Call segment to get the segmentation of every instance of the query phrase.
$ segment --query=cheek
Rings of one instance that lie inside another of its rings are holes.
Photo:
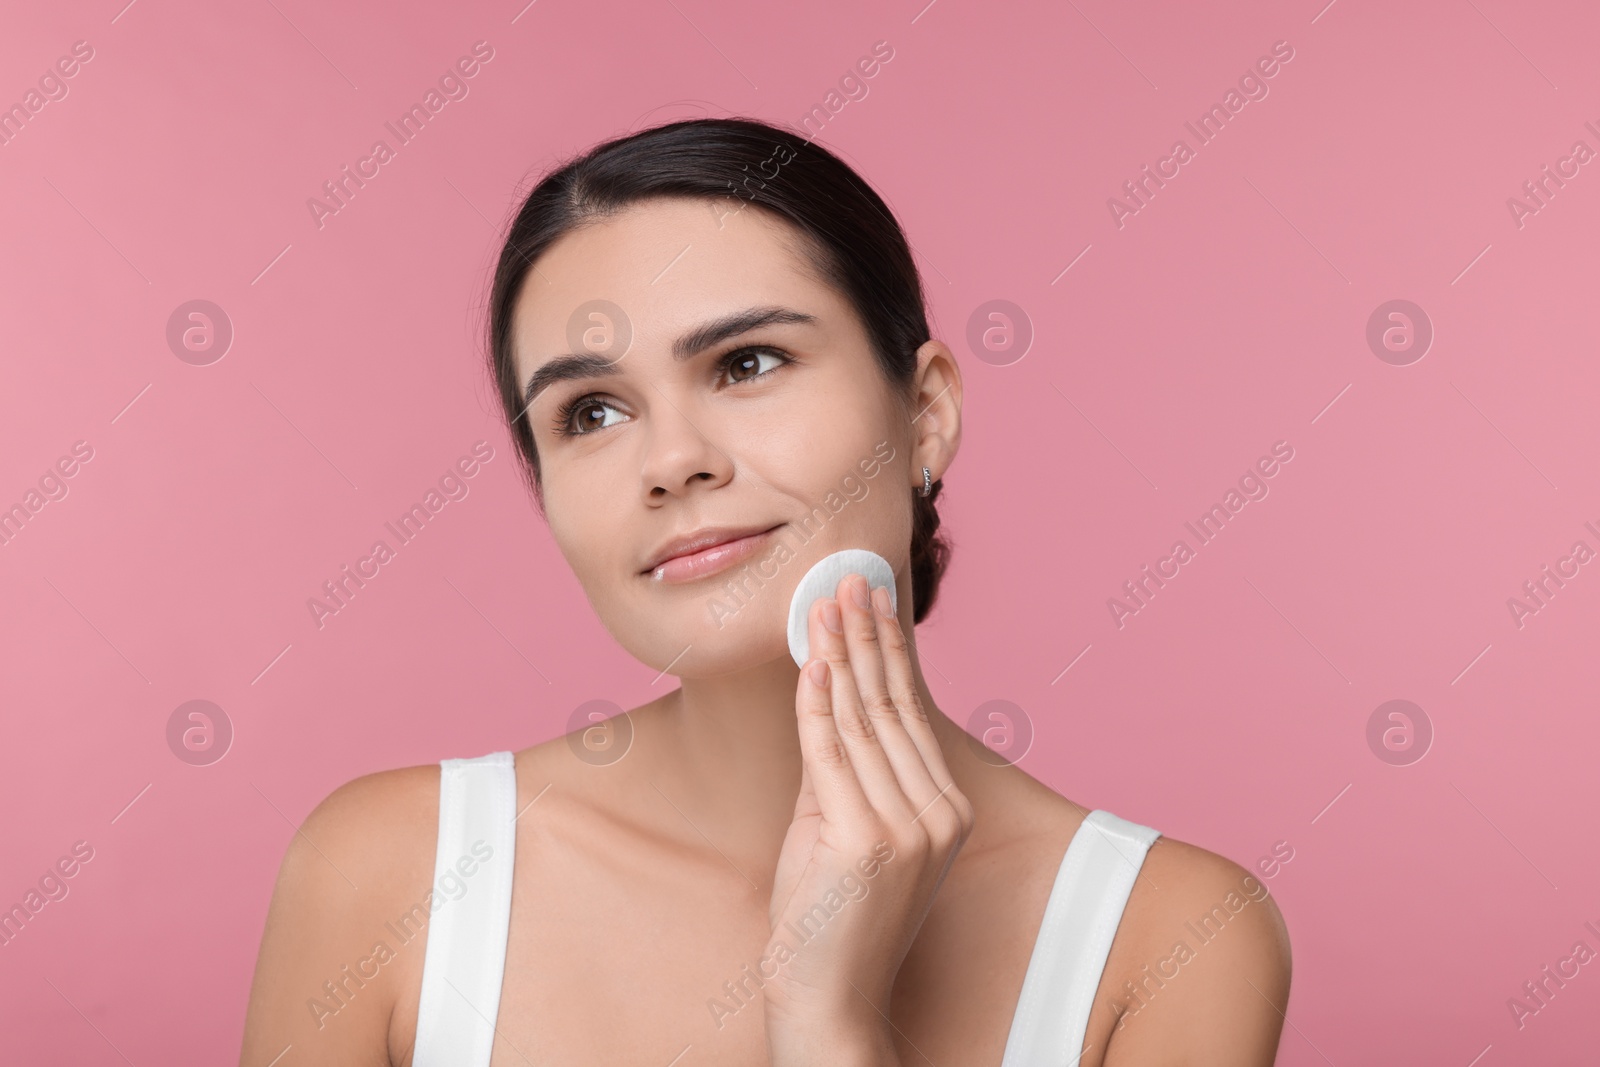
[[[630,527],[628,518],[615,507],[623,492],[602,470],[592,470],[578,484],[558,472],[545,472],[545,516],[551,535],[574,574],[593,597],[604,591],[593,587],[593,582],[613,580],[619,561],[624,559],[627,549],[622,534]]]
[[[896,422],[905,418],[896,410],[891,414],[887,400],[876,393],[873,382],[854,378],[827,383],[829,387],[814,389],[764,421],[761,451],[775,460],[811,471],[805,481],[835,484],[853,471],[859,478],[861,462],[872,457],[874,445],[886,438],[896,441],[904,435],[896,432]]]

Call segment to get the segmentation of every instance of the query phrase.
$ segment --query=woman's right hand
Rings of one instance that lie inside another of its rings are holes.
[[[770,911],[772,930],[762,970],[778,970],[764,985],[769,1052],[773,1065],[895,1061],[887,1010],[896,974],[974,820],[972,805],[955,786],[918,694],[909,644],[884,590],[871,591],[859,575],[846,575],[833,597],[816,601],[808,615],[812,659],[801,672],[795,701],[804,769],[794,817],[780,851]]]

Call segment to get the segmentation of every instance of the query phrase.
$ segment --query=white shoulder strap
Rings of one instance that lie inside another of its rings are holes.
[[[1158,831],[1122,819],[1104,810],[1092,811],[1076,831],[1064,857],[1046,907],[1003,1056],[1001,1067],[1073,1067],[1079,1060],[1093,1002],[1118,925],[1149,846],[1160,836]]]
[[[506,956],[514,863],[516,779],[512,752],[498,752],[474,759],[441,760],[439,829],[412,1067],[486,1067],[490,1063]]]

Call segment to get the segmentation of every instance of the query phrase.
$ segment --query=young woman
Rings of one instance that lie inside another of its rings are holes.
[[[1261,884],[1230,860],[1065,798],[976,744],[936,705],[919,665],[914,628],[932,607],[950,547],[938,535],[937,497],[961,441],[962,381],[952,350],[929,334],[919,278],[902,232],[882,200],[837,157],[787,131],[747,120],[700,120],[666,125],[606,143],[546,176],[525,201],[504,244],[491,294],[489,359],[533,496],[600,619],[628,653],[681,685],[628,714],[521,751],[368,775],[337,789],[306,820],[283,861],[255,973],[240,1063],[440,1065],[1062,1065],[1271,1064],[1287,1004],[1291,955],[1281,915]],[[786,647],[788,606],[800,578],[820,559],[844,548],[869,548],[892,565],[898,603],[849,574],[808,613],[811,659],[801,671]]]

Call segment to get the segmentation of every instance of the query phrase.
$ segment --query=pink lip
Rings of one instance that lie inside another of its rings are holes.
[[[768,530],[716,544],[700,550],[672,557],[664,561],[648,573],[651,579],[671,583],[679,583],[697,580],[711,575],[733,566],[757,552],[777,527]]]

